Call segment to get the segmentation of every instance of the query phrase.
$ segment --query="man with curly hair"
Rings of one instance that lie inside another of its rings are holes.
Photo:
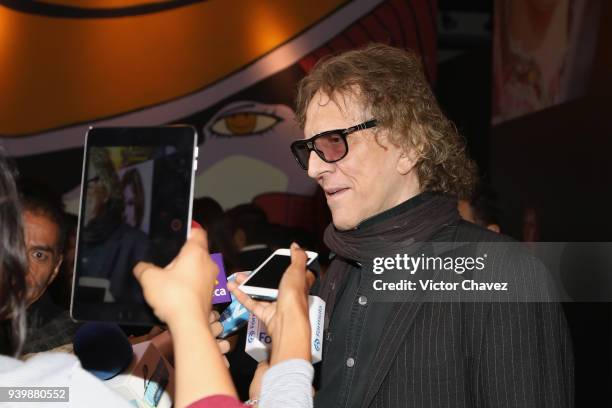
[[[86,301],[92,296],[106,302],[145,303],[140,287],[130,272],[137,262],[151,259],[152,255],[148,237],[142,231],[127,224],[123,221],[124,199],[121,183],[108,150],[103,147],[91,147],[90,152],[88,175],[85,196],[85,207],[82,228],[80,232],[79,268],[83,271],[75,285],[87,287],[89,291],[75,292],[84,296]]]
[[[324,354],[316,385],[315,406],[322,407],[495,407],[569,406],[573,404],[573,373],[571,344],[563,313],[557,303],[504,303],[428,301],[411,294],[385,302],[372,288],[374,258],[429,255],[422,243],[465,242],[511,242],[507,238],[461,220],[457,211],[457,197],[469,197],[475,178],[475,165],[467,156],[463,138],[441,111],[425,78],[419,59],[413,53],[383,45],[369,45],[319,62],[299,84],[296,114],[307,138],[292,143],[292,151],[299,164],[323,189],[333,217],[323,239],[332,252],[333,260],[326,274],[313,290],[327,302],[326,310]],[[510,267],[516,259],[497,253],[494,264]]]

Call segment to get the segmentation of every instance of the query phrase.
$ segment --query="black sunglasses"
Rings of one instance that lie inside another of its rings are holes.
[[[294,156],[299,164],[304,170],[308,170],[308,165],[310,154],[314,150],[323,161],[330,163],[334,163],[344,158],[348,152],[348,144],[346,139],[349,134],[359,131],[375,127],[378,122],[373,119],[345,129],[338,129],[326,131],[318,134],[308,139],[296,141],[291,144],[291,149]]]

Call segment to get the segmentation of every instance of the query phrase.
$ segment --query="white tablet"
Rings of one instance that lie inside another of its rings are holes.
[[[191,126],[166,126],[158,127],[91,128],[87,132],[85,144],[71,309],[71,317],[81,321],[109,321],[125,324],[160,324],[144,299],[141,288],[133,275],[133,268],[138,261],[147,261],[164,267],[176,256],[187,238],[191,223],[191,211],[197,155],[197,131]]]

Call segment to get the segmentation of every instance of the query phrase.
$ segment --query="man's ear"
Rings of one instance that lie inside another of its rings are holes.
[[[52,283],[58,274],[61,266],[63,262],[63,255],[60,255],[55,266],[53,270],[53,272],[49,280],[48,284]]]
[[[496,233],[500,233],[501,231],[501,229],[499,225],[497,224],[490,224],[486,226],[486,228]]]
[[[398,159],[397,166],[397,170],[401,175],[405,175],[409,173],[413,170],[418,161],[418,155],[415,148],[403,148]]]

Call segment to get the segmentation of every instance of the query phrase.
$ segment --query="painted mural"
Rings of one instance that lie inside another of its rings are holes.
[[[321,57],[372,42],[381,42],[415,50],[422,55],[428,78],[434,83],[436,72],[436,2],[427,0],[273,0],[259,1],[221,0],[173,0],[161,2],[142,0],[52,0],[23,2],[16,0],[0,0],[0,120],[0,142],[11,156],[16,157],[23,174],[44,181],[62,193],[68,210],[73,212],[77,210],[84,134],[89,126],[126,126],[189,123],[199,131],[200,156],[196,181],[196,197],[211,196],[226,209],[271,192],[308,197],[315,195],[316,185],[297,164],[290,153],[289,144],[304,135],[294,122],[293,104],[295,85]]]
[[[492,123],[496,124],[544,109],[583,96],[587,87],[597,44],[598,27],[601,4],[600,0],[496,0],[495,7],[493,75],[494,79],[492,111]]]

